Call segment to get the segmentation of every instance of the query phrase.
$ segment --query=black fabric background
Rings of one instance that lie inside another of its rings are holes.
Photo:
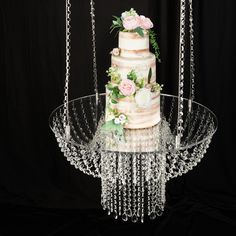
[[[195,169],[184,176],[170,181],[167,185],[167,205],[164,215],[154,221],[147,220],[144,224],[132,224],[113,220],[100,209],[100,182],[77,171],[66,160],[60,152],[53,134],[49,129],[48,120],[51,111],[63,101],[65,47],[64,34],[65,21],[64,0],[0,0],[0,7],[0,86],[1,90],[0,109],[1,118],[0,185],[0,235],[7,235],[122,235],[171,235],[175,234],[190,235],[208,234],[213,235],[234,235],[236,231],[235,136],[235,89],[232,84],[235,77],[235,60],[236,54],[235,39],[235,14],[236,8],[234,0],[194,0],[195,13],[196,61],[197,66],[196,79],[196,99],[214,111],[219,119],[219,128],[205,157]],[[114,34],[108,34],[112,15],[117,15],[133,6],[138,12],[151,17],[155,24],[162,55],[162,62],[158,67],[158,82],[163,83],[165,93],[176,94],[178,43],[178,0],[112,0],[96,0],[97,48],[99,83],[99,90],[104,92],[104,86],[107,80],[105,73],[110,64],[109,51],[118,44]],[[72,0],[72,74],[70,88],[70,99],[93,93],[89,4],[89,0]]]

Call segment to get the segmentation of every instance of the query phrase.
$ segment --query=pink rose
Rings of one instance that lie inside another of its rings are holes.
[[[151,20],[150,19],[146,17],[141,15],[139,18],[140,26],[142,28],[147,30],[153,28],[153,24]]]
[[[125,96],[130,96],[134,94],[136,90],[136,87],[134,82],[128,79],[123,79],[118,87],[121,93]]]
[[[111,54],[115,56],[119,56],[120,54],[120,49],[118,48],[114,48],[111,53]]]
[[[123,24],[124,28],[127,30],[133,30],[140,26],[140,23],[139,16],[129,16],[125,18],[124,17]]]

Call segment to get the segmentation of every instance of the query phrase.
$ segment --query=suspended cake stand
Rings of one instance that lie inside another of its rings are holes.
[[[90,1],[93,45],[93,65],[95,94],[68,101],[70,61],[70,11],[71,5],[70,0],[66,0],[66,76],[64,104],[55,109],[49,118],[50,126],[62,151],[69,162],[85,174],[101,179],[101,202],[103,209],[116,218],[120,217],[125,221],[131,218],[132,222],[143,221],[146,215],[153,219],[162,214],[165,204],[165,196],[166,182],[172,178],[185,174],[200,162],[206,151],[217,128],[217,119],[213,112],[206,107],[194,101],[194,58],[192,0],[188,1],[189,10],[190,60],[190,98],[183,98],[184,76],[186,5],[186,0],[180,0],[180,30],[179,53],[179,89],[178,96],[161,94],[161,122],[157,125],[150,128],[133,130],[125,129],[125,141],[120,141],[102,131],[101,127],[104,123],[105,109],[105,94],[98,93],[97,84],[96,50],[95,31],[95,12],[93,0]]]

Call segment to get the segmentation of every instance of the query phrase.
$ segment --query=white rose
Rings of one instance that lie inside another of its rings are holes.
[[[121,124],[121,122],[119,118],[115,118],[114,121],[114,122],[116,125]]]
[[[123,21],[126,17],[133,16],[138,16],[137,12],[132,8],[131,7],[130,11],[126,11],[122,13],[121,18]]]
[[[119,117],[120,123],[123,124],[126,122],[126,116],[124,114],[120,114]]]
[[[151,104],[151,93],[150,89],[144,88],[141,89],[136,92],[135,99],[137,105],[142,108],[146,108],[150,106]]]

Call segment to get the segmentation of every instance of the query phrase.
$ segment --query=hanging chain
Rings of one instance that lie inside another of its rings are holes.
[[[183,134],[183,104],[184,98],[183,100],[184,90],[184,69],[185,49],[185,17],[186,13],[185,4],[185,0],[180,0],[180,24],[179,51],[179,73],[178,92],[178,108],[177,127],[176,146],[178,148],[180,144],[180,140]]]
[[[190,88],[189,105],[189,111],[193,110],[192,109],[192,101],[194,100],[195,96],[195,61],[194,56],[195,58],[194,51],[194,31],[193,26],[194,28],[193,15],[193,5],[192,0],[189,0],[189,21],[190,39]]]
[[[66,0],[66,64],[65,83],[64,94],[63,121],[63,125],[65,130],[65,134],[67,141],[70,137],[70,133],[69,118],[69,109],[68,105],[69,99],[69,87],[70,69],[70,59],[71,53],[70,55],[71,47],[70,43],[71,41],[70,37],[71,35],[71,24],[70,26],[71,18],[71,5],[70,0]]]
[[[98,91],[97,68],[96,50],[96,36],[95,19],[95,4],[93,0],[90,0],[90,8],[91,6],[90,13],[91,17],[92,35],[92,40],[93,58],[93,70],[94,86],[94,90],[96,97],[96,105],[98,105]]]

